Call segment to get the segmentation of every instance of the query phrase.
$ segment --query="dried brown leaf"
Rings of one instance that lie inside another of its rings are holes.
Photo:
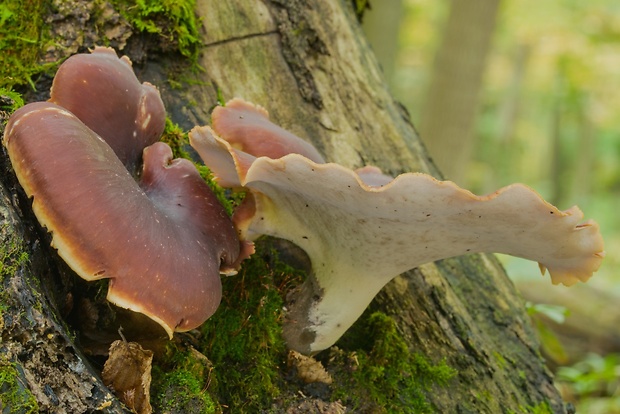
[[[139,414],[148,414],[152,413],[152,408],[150,402],[151,364],[152,364],[153,352],[144,349],[137,343],[118,340],[111,344],[109,352],[109,357],[104,366],[102,373],[103,380],[106,386],[108,386],[124,404]]]

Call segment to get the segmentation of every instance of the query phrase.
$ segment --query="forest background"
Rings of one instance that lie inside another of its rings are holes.
[[[481,195],[514,182],[526,183],[563,210],[577,203],[587,216],[599,222],[605,239],[607,256],[601,268],[589,284],[554,292],[542,284],[536,267],[520,259],[501,257],[508,272],[531,305],[531,312],[539,329],[549,363],[557,372],[558,385],[567,401],[575,401],[577,412],[619,413],[620,407],[620,313],[616,310],[620,297],[620,124],[620,4],[610,0],[536,2],[529,0],[483,0],[475,2],[412,0],[391,0],[371,3],[363,23],[366,32],[381,63],[394,95],[408,110],[431,154],[446,177]]]

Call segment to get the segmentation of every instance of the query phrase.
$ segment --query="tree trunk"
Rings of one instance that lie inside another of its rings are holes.
[[[494,154],[491,158],[492,170],[494,172],[488,180],[494,185],[485,188],[491,190],[505,184],[501,182],[500,178],[511,177],[515,176],[514,172],[519,153],[519,145],[515,139],[516,129],[520,116],[522,88],[525,77],[531,48],[526,42],[517,46],[514,59],[512,75],[499,110],[499,129]],[[523,168],[517,168],[518,172]]]
[[[364,14],[363,19],[363,30],[382,69],[386,81],[393,91],[395,86],[393,80],[400,42],[399,38],[401,23],[404,13],[403,0],[385,0],[381,2],[371,5],[371,9]]]
[[[580,202],[587,202],[592,193],[592,183],[595,182],[594,177],[596,155],[597,141],[597,134],[596,127],[591,118],[589,106],[589,98],[588,94],[584,92],[576,109],[579,112],[576,114],[578,133],[578,143],[577,154],[580,154],[575,159],[576,166],[570,195],[574,195]]]
[[[444,29],[443,38],[438,50],[433,69],[431,83],[427,92],[423,115],[420,126],[422,137],[431,155],[443,172],[446,178],[461,184],[466,182],[465,174],[470,160],[475,136],[474,131],[478,102],[487,55],[494,30],[500,0],[480,0],[473,2],[465,2],[454,0],[451,3],[450,13]]]
[[[139,78],[159,86],[170,117],[185,129],[209,122],[210,111],[220,98],[242,97],[267,108],[275,122],[315,144],[328,160],[352,167],[373,164],[394,175],[406,171],[422,171],[437,175],[404,109],[390,96],[349,1],[253,0],[199,0],[196,5],[204,45],[199,62],[203,69],[192,82],[173,88],[168,80],[170,69],[178,63],[179,56],[168,52],[150,53],[144,63],[134,65]],[[245,412],[431,412],[454,413],[567,412],[539,353],[539,346],[521,298],[497,261],[492,255],[473,255],[427,264],[396,278],[381,292],[370,307],[395,321],[396,333],[410,352],[432,366],[447,365],[456,373],[446,380],[423,383],[413,391],[404,385],[413,378],[389,379],[388,369],[363,390],[368,400],[361,403],[353,397],[363,369],[362,353],[374,354],[351,337],[338,343],[338,347],[317,356],[336,380],[319,391],[293,378],[284,354],[268,342],[254,345],[266,349],[277,362],[274,373],[259,372],[256,377],[275,383],[277,396],[262,402],[248,399],[238,406],[224,395],[228,367],[213,364],[201,392],[210,393],[211,378],[219,382],[214,411]],[[67,298],[51,293],[60,274],[57,262],[25,201],[16,196],[18,189],[3,152],[1,213],[3,242],[2,349],[0,364],[13,370],[17,397],[35,404],[44,412],[93,412],[106,406],[104,412],[121,412],[123,408],[101,383],[98,369],[83,356],[72,332],[59,317]],[[144,36],[134,34],[124,51],[134,58],[146,52],[138,46],[145,44]],[[389,407],[368,397],[390,385]],[[258,316],[246,317],[240,331],[258,329]],[[424,400],[419,409],[410,404],[412,391]],[[217,323],[208,320],[201,335],[219,336],[208,330]],[[239,285],[264,276],[247,272]],[[239,366],[250,371],[257,362],[249,358]],[[86,19],[75,30],[88,30],[93,20]],[[206,348],[200,349],[210,360],[217,357]],[[1,395],[3,409],[12,403]],[[26,252],[30,260],[20,260],[20,252]],[[175,397],[160,389],[164,399]],[[2,393],[10,385],[0,383]],[[163,365],[159,372],[174,368]],[[79,49],[93,45],[84,42]]]
[[[552,160],[550,164],[550,176],[552,184],[551,195],[551,202],[555,205],[567,205],[567,183],[569,182],[568,171],[568,151],[566,141],[564,138],[566,132],[566,128],[563,123],[567,118],[565,104],[562,99],[560,94],[564,91],[565,78],[560,74],[558,82],[558,91],[554,100],[551,123],[551,146],[550,151]]]

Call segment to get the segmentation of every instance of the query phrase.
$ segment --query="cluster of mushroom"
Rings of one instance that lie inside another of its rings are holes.
[[[33,198],[33,210],[40,223],[52,233],[52,244],[64,260],[78,275],[87,280],[110,278],[107,300],[120,307],[144,314],[160,324],[171,338],[174,331],[184,331],[198,327],[219,307],[222,292],[219,273],[234,274],[240,262],[252,252],[251,245],[239,241],[231,219],[191,162],[183,159],[173,159],[170,147],[159,141],[165,126],[165,109],[157,89],[148,83],[140,84],[127,57],[118,58],[113,49],[98,47],[90,54],[75,55],[62,64],[54,80],[49,101],[28,104],[14,113],[7,124],[3,141],[18,179],[28,196]]]
[[[531,189],[518,183],[481,198],[447,181],[438,181],[428,175],[416,173],[403,174],[394,179],[384,174],[376,167],[366,166],[354,171],[337,164],[326,163],[316,149],[301,139],[271,123],[264,109],[235,98],[212,112],[212,127],[196,127],[190,133],[190,142],[223,187],[238,187],[247,190],[247,196],[232,217],[242,237],[252,239],[264,234],[289,240],[305,250],[312,264],[312,273],[293,297],[284,326],[284,334],[290,348],[309,355],[327,348],[336,342],[361,314],[381,288],[400,273],[435,260],[475,252],[500,252],[537,261],[543,273],[549,269],[553,283],[573,284],[579,281],[587,281],[598,268],[604,255],[602,238],[597,224],[592,221],[581,222],[583,214],[576,206],[564,212],[546,202]]]
[[[78,275],[87,280],[110,278],[108,298],[115,305],[148,315],[170,334],[199,326],[216,310],[222,294],[219,273],[232,274],[253,250],[250,241],[264,234],[286,239],[307,251],[313,271],[295,293],[283,328],[288,347],[308,355],[330,347],[351,326],[382,287],[400,273],[438,259],[474,252],[501,252],[534,260],[550,271],[552,282],[568,285],[589,279],[604,257],[603,242],[596,222],[581,222],[583,215],[577,207],[561,212],[524,185],[513,185],[481,198],[451,183],[438,181],[426,174],[410,173],[391,178],[372,165],[353,170],[326,161],[312,145],[271,122],[265,109],[235,98],[212,112],[212,127],[194,127],[189,140],[222,187],[241,188],[247,195],[230,219],[189,160],[173,159],[169,146],[157,141],[163,130],[165,111],[156,88],[138,82],[127,58],[118,58],[112,49],[96,48],[92,54],[76,55],[62,65],[54,81],[50,102],[30,104],[15,112],[8,123],[3,140],[19,181],[32,201],[37,219],[53,234],[52,243],[61,256]],[[142,173],[137,171],[142,156]]]

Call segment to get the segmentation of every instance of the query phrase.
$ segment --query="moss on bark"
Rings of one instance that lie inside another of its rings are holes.
[[[0,5],[0,52],[3,56],[0,68],[0,88],[10,90],[16,85],[30,84],[34,88],[33,76],[54,66],[54,63],[48,64],[42,64],[39,60],[41,45],[50,40],[46,35],[44,19],[45,10],[49,5],[48,0],[34,0],[25,2],[17,0],[5,0]]]
[[[1,357],[0,358],[0,411],[18,414],[35,413],[39,413],[39,407],[35,398],[26,386],[26,383],[23,377],[23,373],[20,373],[17,365]]]

